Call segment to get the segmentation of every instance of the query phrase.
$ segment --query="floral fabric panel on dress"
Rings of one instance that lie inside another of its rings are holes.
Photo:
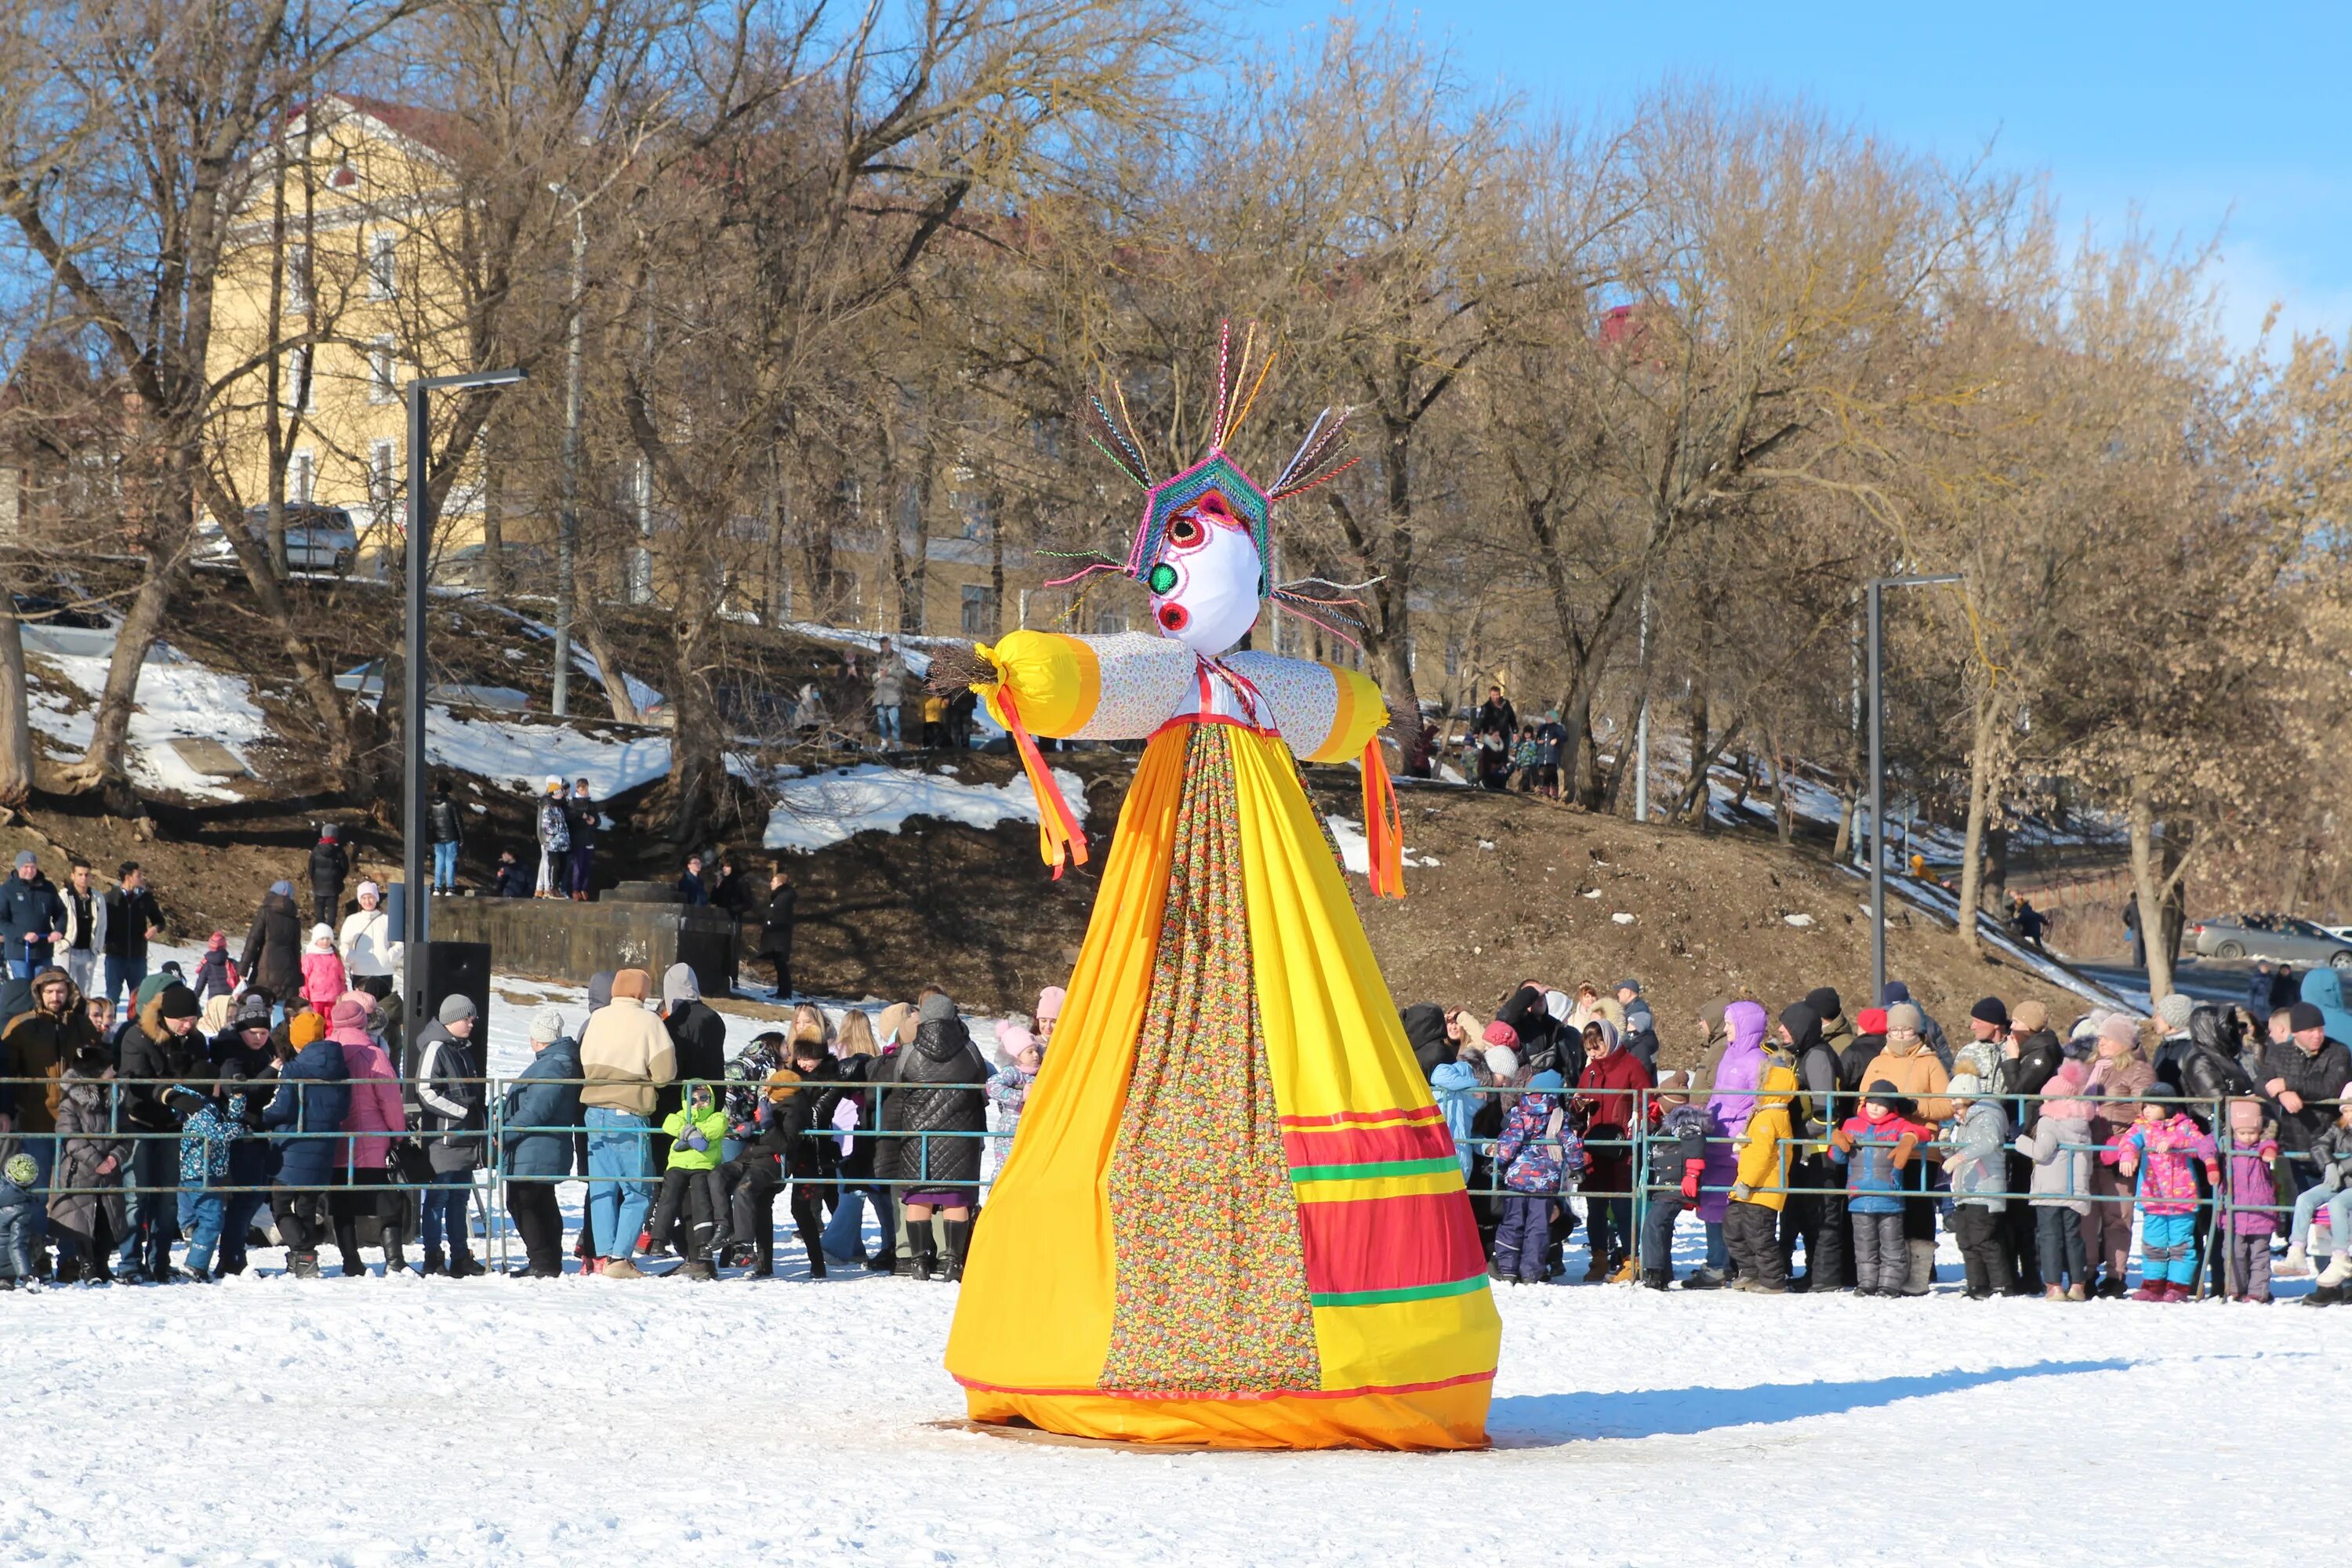
[[[1198,725],[1190,735],[1165,914],[1108,1181],[1117,1262],[1116,1310],[1099,1386],[1118,1391],[1207,1394],[1318,1388],[1320,1378],[1300,1226],[1255,998],[1232,757],[1223,726]]]

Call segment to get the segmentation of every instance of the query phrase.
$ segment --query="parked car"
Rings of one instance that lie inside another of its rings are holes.
[[[358,533],[348,510],[340,507],[289,503],[283,509],[288,564],[289,571],[347,574],[359,550]],[[234,558],[234,551],[218,523],[208,519],[200,528],[196,553],[199,559],[220,561]],[[257,541],[267,538],[268,514],[267,507],[247,508],[244,518],[250,535]]]
[[[2189,931],[2196,954],[2223,959],[2260,958],[2305,964],[2324,963],[2341,971],[2352,971],[2352,942],[2311,921],[2295,917],[2277,914],[2252,914],[2220,917],[2192,923]]]

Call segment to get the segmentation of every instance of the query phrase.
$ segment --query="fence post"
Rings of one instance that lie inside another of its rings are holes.
[[[1636,1107],[1631,1156],[1630,1247],[1634,1262],[1634,1279],[1637,1286],[1647,1268],[1642,1255],[1642,1238],[1644,1230],[1647,1204],[1647,1144],[1653,1089],[1645,1087],[1636,1091]]]
[[[498,1267],[502,1274],[509,1266],[507,1246],[507,1226],[504,1221],[507,1195],[503,1145],[503,1096],[498,1092],[498,1081],[489,1076],[485,1063],[486,1124],[489,1137],[485,1163],[488,1173],[490,1223],[495,1228]]]

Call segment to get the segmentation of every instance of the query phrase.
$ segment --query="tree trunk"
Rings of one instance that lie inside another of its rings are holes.
[[[61,786],[70,794],[97,789],[128,793],[124,760],[128,727],[146,656],[160,636],[171,594],[180,570],[181,557],[159,559],[150,554],[142,580],[129,605],[110,660],[107,677],[92,722],[92,736],[81,757],[61,772]],[[225,531],[257,557],[261,548],[234,522]]]
[[[583,641],[597,662],[603,686],[614,721],[636,725],[645,721],[630,693],[625,675],[616,659],[603,626],[601,616],[592,612],[579,616],[576,622]]]
[[[2151,1005],[2173,992],[2172,952],[2164,945],[2164,900],[2155,839],[2155,774],[2144,771],[2135,773],[2131,782],[2127,820],[2130,868],[2145,952]]]
[[[1858,811],[1858,791],[1850,784],[1841,791],[1839,819],[1832,855],[1832,864],[1844,864],[1850,858],[1853,849]]]
[[[501,596],[506,584],[503,567],[502,471],[494,450],[487,420],[480,441],[483,467],[482,497],[483,513],[482,565],[482,588],[493,601]]]
[[[700,847],[710,822],[721,762],[721,728],[716,708],[699,673],[701,630],[688,634],[682,625],[676,647],[668,705],[673,722],[671,772],[656,796],[665,823],[664,837],[683,855]]]
[[[29,700],[21,626],[15,611],[13,590],[0,584],[0,805],[17,808],[28,799],[34,782],[34,760],[29,721]]]
[[[1978,909],[1981,894],[1983,843],[1992,799],[1997,784],[1998,712],[1993,690],[1990,686],[1976,699],[1970,758],[1970,784],[1955,940],[1961,952],[1971,959],[1982,957],[1978,930]]]

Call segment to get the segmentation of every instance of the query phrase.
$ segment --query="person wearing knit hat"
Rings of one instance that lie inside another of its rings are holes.
[[[2028,1000],[2019,1004],[2011,1015],[2011,1034],[2020,1036],[2047,1030],[2049,1026],[2049,1014],[2046,1005],[2037,1000]]]
[[[1497,1044],[1488,1047],[1483,1055],[1483,1060],[1494,1086],[1499,1087],[1507,1086],[1517,1071],[1519,1063],[1516,1053],[1510,1047]]]
[[[1952,1078],[1949,1088],[1956,1113],[1947,1137],[1951,1147],[1944,1161],[1954,1205],[1952,1227],[1963,1258],[1966,1293],[1979,1300],[2017,1289],[2015,1270],[2008,1251],[2006,1215],[2008,1120],[1999,1100],[1989,1097],[1990,1082],[1966,1071]]]
[[[125,1129],[148,1133],[176,1133],[181,1121],[163,1100],[167,1088],[200,1071],[209,1073],[208,1042],[196,1031],[203,1007],[186,985],[167,977],[166,982],[117,1036],[117,1061],[123,1082],[118,1110]],[[136,1190],[127,1197],[128,1222],[120,1237],[121,1263],[133,1276],[161,1282],[173,1275],[170,1249],[177,1221],[174,1188],[180,1178],[177,1145],[166,1137],[138,1138],[125,1162],[127,1184]],[[50,978],[62,973],[52,971],[36,977],[35,993],[46,1001]],[[70,1013],[79,1016],[79,997],[71,999]]]
[[[2046,1300],[2085,1300],[2093,1283],[2087,1259],[2084,1223],[2094,1206],[2087,1194],[2092,1191],[2091,1106],[2081,1099],[2088,1071],[2080,1061],[2067,1060],[2059,1063],[2039,1100],[2027,1102],[2033,1121],[2016,1141],[2017,1152],[2028,1163],[2029,1209],[2033,1217],[2039,1276]]]
[[[43,1211],[45,1200],[38,1164],[30,1154],[20,1152],[11,1154],[0,1167],[0,1291],[36,1282],[33,1217]]]
[[[1971,1025],[1980,1025],[1984,1027],[1974,1032],[1977,1038],[1983,1039],[2007,1033],[2011,1021],[2006,1004],[1998,996],[1989,995],[1979,1000],[1970,1010]]]
[[[651,975],[643,969],[626,968],[612,974],[609,1004],[590,1013],[579,1040],[582,1113],[589,1142],[590,1180],[587,1223],[597,1256],[586,1267],[610,1279],[642,1279],[634,1262],[635,1246],[646,1216],[654,1172],[648,1135],[660,1089],[676,1079],[676,1047],[662,1021],[643,1005],[651,991]]]
[[[304,1011],[288,1019],[285,1035],[294,1055],[279,1068],[277,1091],[263,1114],[263,1122],[272,1130],[279,1154],[269,1206],[288,1248],[289,1272],[299,1278],[318,1278],[318,1247],[331,1233],[328,1190],[341,1184],[346,1139],[327,1135],[341,1133],[351,1109],[352,1096],[343,1048],[326,1037],[326,1022],[318,1013]]]
[[[1912,1103],[1911,1121],[1931,1127],[1948,1120],[1952,1110],[1947,1096],[1948,1071],[1927,1043],[1922,1032],[1925,1016],[1916,1005],[1904,1000],[1888,1007],[1888,1031],[1884,1050],[1866,1066],[1862,1076],[1865,1082],[1885,1081]],[[1907,1266],[1902,1295],[1924,1295],[1932,1288],[1937,1200],[1930,1194],[1907,1197],[1903,1205],[1901,1231]],[[1909,1191],[1919,1193],[1925,1166],[1909,1173]]]
[[[527,1264],[511,1273],[527,1278],[561,1278],[562,1220],[555,1184],[572,1173],[574,1131],[582,1122],[581,1089],[576,1082],[583,1075],[578,1047],[565,1032],[563,1015],[554,1007],[542,1007],[532,1016],[528,1030],[533,1057],[508,1089],[503,1109],[503,1164],[508,1208],[525,1247]]]
[[[2194,1000],[2185,993],[2176,991],[2168,994],[2156,1003],[2156,1013],[2165,1025],[2168,1038],[2176,1036],[2185,1037],[2188,1033],[2189,1019],[2195,1005]]]
[[[471,1252],[468,1207],[474,1170],[484,1161],[487,1100],[478,1034],[479,1022],[476,1003],[461,993],[454,993],[440,1001],[434,1022],[419,1032],[415,1042],[416,1125],[426,1144],[436,1184],[422,1194],[421,1237],[425,1251],[424,1273],[462,1278],[487,1271]]]
[[[2288,1157],[2281,1162],[2280,1201],[2289,1201],[2319,1178],[2319,1171],[2308,1157],[2316,1141],[2326,1132],[2333,1118],[2328,1101],[2352,1076],[2352,1058],[2344,1043],[2334,1037],[2326,1011],[2318,1001],[2304,999],[2286,1009],[2286,1039],[2274,1038],[2261,1052],[2256,1088],[2277,1107],[2280,1145]],[[2274,1032],[2281,1026],[2275,1012],[2271,1022]],[[2332,972],[2314,971],[2312,978],[2325,973],[2332,979]]]
[[[1049,1045],[1066,998],[1066,989],[1058,985],[1049,985],[1040,990],[1035,1005],[1036,1032],[1040,1046]]]
[[[2142,1050],[2137,1020],[2124,1013],[2102,1015],[2093,1039],[2095,1054],[2085,1086],[2085,1098],[2092,1106],[2091,1139],[2103,1152],[2093,1166],[2093,1211],[2083,1220],[2086,1252],[2092,1264],[2104,1264],[2105,1272],[2096,1294],[2119,1300],[2128,1293],[2125,1280],[2132,1233],[2134,1184],[2106,1154],[2119,1144],[2136,1120],[2138,1100],[2154,1089],[2154,1073]]]

